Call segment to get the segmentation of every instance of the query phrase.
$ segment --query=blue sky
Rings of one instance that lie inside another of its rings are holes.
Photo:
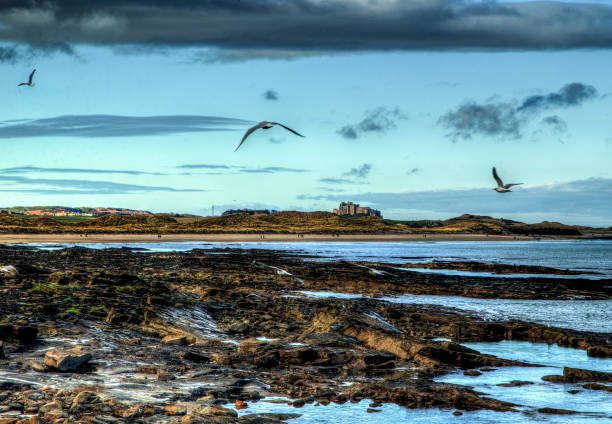
[[[147,21],[134,21],[128,9],[70,10],[72,2],[51,2],[47,8],[0,7],[0,79],[3,83],[0,130],[0,206],[49,204],[129,207],[155,211],[209,214],[212,204],[217,211],[232,207],[266,207],[297,210],[331,210],[341,200],[353,200],[381,209],[385,217],[409,219],[446,218],[465,213],[478,213],[528,221],[555,220],[573,224],[612,226],[612,81],[609,76],[612,60],[612,32],[587,25],[592,14],[612,28],[612,7],[573,1],[564,6],[576,8],[575,26],[584,20],[584,27],[559,29],[553,21],[546,36],[532,28],[533,36],[519,31],[529,24],[530,15],[510,13],[516,3],[539,19],[541,2],[464,2],[435,0],[439,7],[460,11],[434,42],[420,33],[399,34],[394,42],[351,28],[356,34],[347,42],[331,31],[321,36],[304,22],[302,31],[287,28],[287,41],[276,42],[259,27],[254,34],[262,40],[240,39],[241,34],[213,28],[191,34],[189,24],[161,31],[163,42],[143,42]],[[399,8],[408,24],[419,2],[332,0],[329,5],[339,4],[359,18],[363,8],[380,19]],[[475,18],[497,20],[510,16],[507,30],[493,33],[487,26],[480,42],[466,36],[462,42],[458,21]],[[261,120],[279,121],[307,136],[302,139],[278,127],[254,133],[237,152],[233,152],[246,128]],[[493,191],[492,166],[496,166],[504,181],[525,183],[504,196]],[[44,34],[47,24],[81,31],[48,30],[47,38],[40,40],[20,27],[26,22]],[[255,11],[222,9],[223,17],[246,20]],[[35,87],[16,87],[36,67]],[[183,16],[183,11],[167,6],[168,23]],[[310,8],[319,6],[316,0],[299,0]],[[118,34],[106,39],[110,27]],[[272,35],[284,28],[270,28]],[[332,18],[337,9],[326,10]]]

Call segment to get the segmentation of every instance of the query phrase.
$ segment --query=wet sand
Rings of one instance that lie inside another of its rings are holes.
[[[319,242],[387,242],[410,241],[524,241],[542,239],[576,239],[576,237],[562,236],[564,237],[547,236],[537,237],[527,236],[472,234],[343,234],[338,236],[326,234],[304,234],[300,237],[296,234],[227,233],[221,234],[163,234],[160,239],[157,234],[88,234],[85,238],[84,234],[69,233],[47,234],[18,234],[2,233],[0,237],[0,244],[29,243],[145,243],[168,242]]]

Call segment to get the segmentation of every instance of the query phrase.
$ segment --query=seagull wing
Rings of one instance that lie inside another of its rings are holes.
[[[497,183],[498,187],[503,188],[504,186],[503,182],[499,176],[498,175],[495,167],[493,167],[492,172],[493,172],[493,176]]]
[[[265,124],[265,122],[261,122],[256,125],[252,127],[247,130],[239,144],[236,148],[235,150],[236,152],[246,139],[249,136],[255,131],[258,129],[262,128]]]
[[[29,76],[29,84],[31,84],[33,80],[33,77],[36,71],[36,69],[34,69]]]
[[[18,86],[21,86],[28,85],[28,83],[22,83],[18,84]]]
[[[305,137],[304,136],[290,128],[284,125],[277,122],[272,122],[272,124],[277,125],[278,125],[291,132],[301,137]]]
[[[507,184],[503,186],[503,188],[508,189],[513,186],[520,185],[524,183],[510,183],[512,184]]]

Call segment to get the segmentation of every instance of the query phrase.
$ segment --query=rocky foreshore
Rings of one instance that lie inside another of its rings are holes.
[[[372,413],[387,402],[410,408],[451,408],[460,411],[482,410],[513,411],[520,406],[488,397],[467,387],[434,382],[434,377],[459,370],[475,374],[492,367],[535,366],[479,353],[460,344],[466,341],[528,340],[582,349],[590,356],[612,358],[611,334],[569,330],[520,321],[491,321],[459,310],[429,305],[402,304],[380,301],[377,297],[410,293],[456,295],[480,298],[538,299],[611,299],[610,280],[537,278],[529,279],[429,275],[376,263],[324,262],[294,257],[288,252],[231,249],[164,253],[139,252],[126,249],[93,250],[80,248],[47,251],[0,245],[0,423],[114,423],[133,422],[228,423],[279,423],[297,416],[289,414],[240,414],[236,410],[249,411],[250,404],[272,396],[295,406],[295,415],[305,403],[321,405],[369,400]],[[550,376],[551,381],[579,381],[586,390],[607,391],[610,373],[592,375],[571,368],[562,376]],[[312,297],[307,292],[326,291],[364,296]],[[535,270],[513,266],[512,273],[530,273]]]

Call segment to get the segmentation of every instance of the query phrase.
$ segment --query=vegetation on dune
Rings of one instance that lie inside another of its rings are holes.
[[[243,212],[224,216],[181,219],[164,214],[127,216],[123,215],[105,215],[98,218],[74,221],[47,217],[22,217],[0,213],[0,232],[7,233],[161,233],[165,234],[180,233],[251,233],[326,234],[342,233],[365,234],[440,233],[456,234],[463,233],[508,235],[577,235],[593,230],[587,227],[573,226],[547,221],[535,224],[527,224],[511,220],[466,214],[455,218],[443,220],[402,221],[381,219],[374,217],[343,217],[327,212],[298,212],[290,211],[273,214],[250,215]],[[599,229],[603,233],[609,230]]]

